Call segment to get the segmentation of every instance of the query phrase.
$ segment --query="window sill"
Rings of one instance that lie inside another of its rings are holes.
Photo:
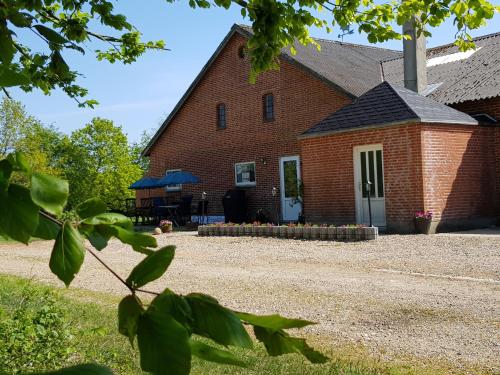
[[[243,188],[256,187],[256,183],[248,183],[244,184],[235,184],[235,187]]]

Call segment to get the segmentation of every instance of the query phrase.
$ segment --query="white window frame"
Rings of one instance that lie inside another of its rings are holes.
[[[178,184],[176,185],[167,185],[165,188],[167,192],[177,192],[182,190],[182,184]],[[165,171],[165,175],[168,175],[169,172],[180,172],[183,170],[181,169],[170,169]]]
[[[252,161],[248,162],[243,162],[235,163],[234,166],[234,170],[235,186],[242,187],[251,187],[256,186],[256,182],[257,178],[256,173],[256,165],[255,161]],[[255,181],[253,182],[238,182],[237,179],[237,166],[242,165],[246,165],[249,164],[253,164],[254,168],[254,177]]]

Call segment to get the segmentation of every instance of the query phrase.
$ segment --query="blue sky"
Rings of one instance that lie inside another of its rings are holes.
[[[84,75],[78,82],[89,90],[89,97],[98,100],[101,104],[95,109],[79,109],[77,104],[57,90],[48,97],[37,91],[27,94],[19,90],[11,90],[14,98],[23,102],[28,112],[47,124],[52,124],[66,133],[83,126],[96,116],[107,118],[122,126],[131,141],[135,141],[144,130],[156,129],[175,105],[229,30],[233,23],[249,23],[241,17],[239,7],[233,6],[228,10],[215,8],[207,10],[193,10],[187,5],[187,1],[169,4],[164,0],[130,0],[117,2],[117,9],[127,15],[130,22],[143,32],[144,38],[152,40],[163,39],[171,50],[167,52],[149,52],[133,64],[127,65],[98,62],[88,53],[84,56],[71,52],[65,53],[64,57],[72,67]],[[428,47],[451,42],[454,36],[453,23],[449,21],[437,29],[431,30],[434,36],[428,40]],[[471,33],[476,36],[500,31],[500,15],[496,15],[487,26]],[[312,29],[311,34],[316,37],[331,39],[337,39],[338,29],[329,35],[324,30]],[[368,44],[366,37],[356,33],[343,39],[347,42]],[[393,41],[380,45],[388,48],[401,49],[401,41]],[[41,43],[37,39],[32,39],[32,43]],[[89,45],[89,50],[95,46]]]

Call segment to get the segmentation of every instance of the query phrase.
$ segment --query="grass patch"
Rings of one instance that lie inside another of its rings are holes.
[[[71,336],[68,355],[63,364],[65,366],[77,363],[94,362],[109,366],[117,374],[141,374],[137,352],[130,345],[126,338],[118,334],[116,326],[116,307],[119,300],[117,296],[75,289],[60,289],[47,286],[32,281],[10,276],[0,275],[0,323],[12,317],[28,291],[31,296],[29,308],[33,310],[42,309],[47,304],[43,297],[48,294],[63,314],[65,325]],[[321,349],[333,359],[325,365],[312,365],[298,355],[287,355],[273,358],[266,355],[263,346],[259,345],[253,350],[230,348],[230,350],[247,363],[247,368],[219,365],[194,359],[192,373],[201,375],[210,374],[289,374],[318,375],[324,374],[339,375],[373,375],[386,374],[390,375],[411,374],[440,374],[449,373],[447,368],[427,367],[408,365],[412,362],[398,363],[383,363],[370,357],[364,349],[354,345],[338,345],[334,343],[325,344],[313,339],[312,344]],[[0,364],[0,373],[2,373],[2,364]],[[331,349],[334,344],[335,349]]]

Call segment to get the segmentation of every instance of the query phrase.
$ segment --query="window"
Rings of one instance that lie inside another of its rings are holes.
[[[235,186],[256,186],[255,169],[255,162],[245,162],[243,163],[235,163]]]
[[[181,191],[182,189],[182,184],[177,184],[173,185],[167,185],[166,187],[166,191],[169,192]],[[167,174],[174,172],[179,172],[182,170],[180,169],[172,169],[170,170],[166,170],[165,175],[169,175]]]
[[[217,105],[217,129],[225,129],[226,127],[226,108],[225,104],[222,103]]]
[[[245,46],[240,46],[238,50],[238,57],[242,59],[245,57]]]
[[[263,97],[263,116],[265,121],[270,121],[274,120],[274,101],[273,94],[268,93],[270,94],[265,94]]]

